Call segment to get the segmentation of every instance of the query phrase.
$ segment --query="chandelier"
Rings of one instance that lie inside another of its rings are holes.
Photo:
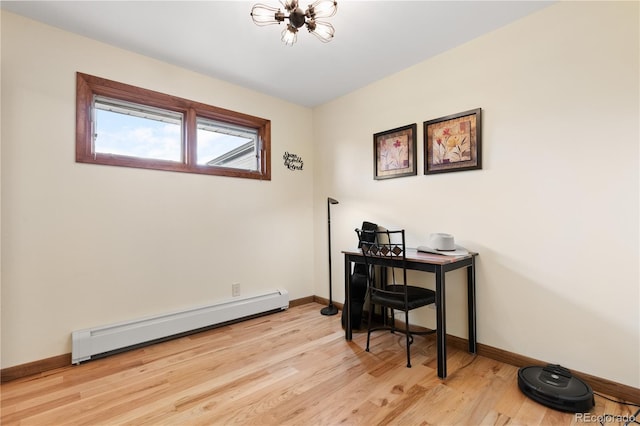
[[[308,6],[304,12],[299,6],[298,0],[282,0],[280,1],[286,12],[282,12],[279,8],[269,6],[262,4],[256,4],[252,7],[251,14],[253,21],[256,25],[263,26],[274,24],[279,24],[287,19],[288,22],[281,34],[283,42],[287,45],[293,45],[297,40],[298,29],[304,25],[306,25],[307,30],[323,42],[328,42],[332,40],[335,30],[333,26],[329,23],[317,19],[328,18],[334,16],[337,10],[337,1],[333,0],[317,0]]]

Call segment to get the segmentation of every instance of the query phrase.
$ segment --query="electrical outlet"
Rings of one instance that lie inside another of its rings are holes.
[[[240,296],[240,285],[239,283],[235,283],[233,284],[232,285],[232,296],[235,297]]]

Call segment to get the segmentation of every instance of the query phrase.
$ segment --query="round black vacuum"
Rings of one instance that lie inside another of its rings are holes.
[[[518,386],[525,395],[542,404],[558,410],[577,413],[588,412],[595,404],[593,392],[590,386],[578,378],[574,377],[569,370],[559,365],[550,364],[545,367],[537,366],[521,367],[518,372]]]

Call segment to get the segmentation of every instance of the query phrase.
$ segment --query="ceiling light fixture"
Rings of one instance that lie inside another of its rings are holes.
[[[307,30],[323,42],[328,42],[332,40],[335,30],[333,26],[329,23],[317,19],[328,18],[334,16],[337,10],[337,1],[333,0],[317,0],[313,3],[309,5],[305,11],[300,8],[298,0],[280,0],[281,3],[286,11],[286,13],[277,8],[262,4],[256,4],[252,7],[251,16],[256,25],[263,26],[275,24],[279,24],[287,19],[288,23],[282,32],[282,41],[288,45],[292,45],[296,42],[298,29],[306,24]]]

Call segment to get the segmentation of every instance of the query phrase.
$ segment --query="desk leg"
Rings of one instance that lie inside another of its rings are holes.
[[[438,377],[445,379],[447,374],[446,343],[446,319],[445,288],[445,274],[440,265],[436,269],[436,304],[437,328],[436,332],[437,348],[437,363]]]
[[[350,281],[351,277],[351,264],[350,260],[346,254],[344,259],[345,271],[345,297],[346,299],[343,307],[345,320],[345,339],[348,341],[352,340],[352,336],[351,311],[351,300],[350,289],[351,285]]]
[[[475,282],[475,258],[472,258],[472,264],[467,268],[468,302],[468,338],[469,352],[474,354],[477,352],[476,331],[476,305]]]

